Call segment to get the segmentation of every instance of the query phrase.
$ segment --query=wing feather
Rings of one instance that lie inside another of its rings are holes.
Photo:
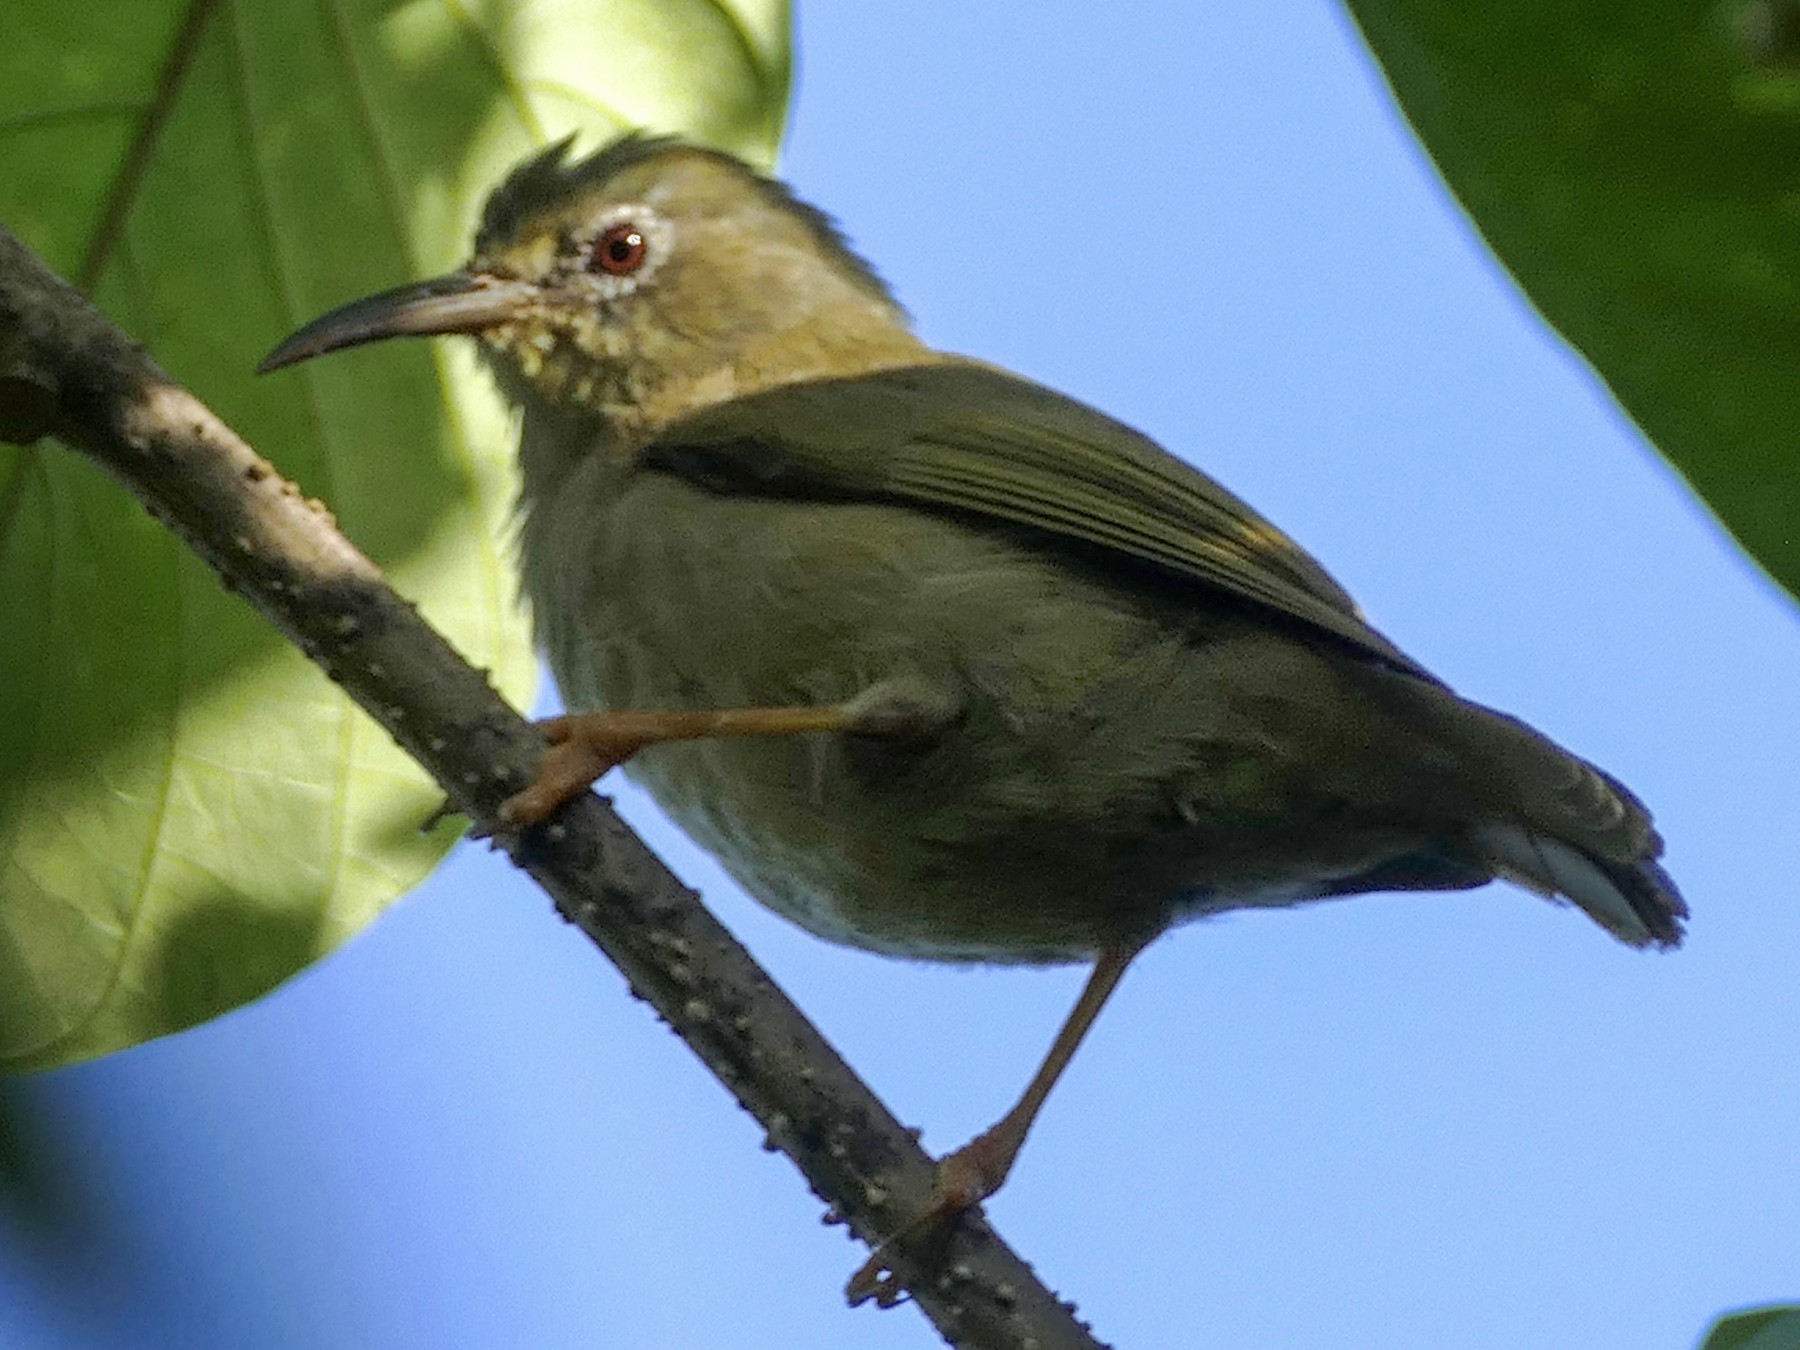
[[[1135,431],[1079,402],[997,368],[954,359],[847,378],[794,383],[720,403],[669,425],[639,456],[642,467],[737,491],[791,497],[892,502],[1009,523],[1056,541],[1082,543],[1089,554],[1152,569],[1298,621],[1422,679],[1431,677],[1365,622],[1348,594],[1306,553],[1228,490]]]

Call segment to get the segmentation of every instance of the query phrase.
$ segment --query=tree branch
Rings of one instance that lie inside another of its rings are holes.
[[[0,438],[26,444],[49,434],[88,455],[122,483],[395,737],[481,830],[494,830],[498,803],[527,780],[544,747],[538,735],[383,579],[376,566],[339,533],[327,510],[301,493],[5,229],[0,227]],[[924,1204],[934,1167],[914,1139],[699,901],[600,799],[588,794],[538,830],[495,838],[552,898],[560,914],[590,938],[766,1130],[769,1144],[791,1157],[816,1193],[866,1242],[893,1232]],[[974,1350],[1098,1350],[1088,1331],[979,1217],[969,1216],[932,1244],[904,1243],[891,1254],[902,1281],[948,1342]]]

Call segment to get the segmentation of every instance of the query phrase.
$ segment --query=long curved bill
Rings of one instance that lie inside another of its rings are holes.
[[[354,301],[308,323],[279,344],[260,364],[257,373],[267,373],[329,352],[397,336],[475,333],[515,317],[535,298],[535,288],[524,282],[497,279],[471,272],[456,272],[426,281],[412,283]]]

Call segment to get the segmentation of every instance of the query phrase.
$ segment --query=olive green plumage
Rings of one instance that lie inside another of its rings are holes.
[[[524,578],[544,646],[572,708],[795,707],[860,699],[907,709],[912,735],[758,737],[652,746],[628,770],[759,899],[824,937],[903,955],[951,960],[1048,961],[1085,958],[1194,915],[1384,889],[1459,889],[1500,876],[1576,904],[1625,943],[1675,945],[1686,906],[1656,861],[1662,846],[1643,807],[1619,784],[1516,721],[1460,699],[1364,622],[1344,591],[1293,543],[1221,487],[1118,422],[1032,382],[922,345],[881,283],[821,215],[726,155],[635,136],[575,163],[561,144],[523,166],[492,196],[468,272],[327,316],[274,354],[273,364],[394,332],[471,331],[522,420]]]

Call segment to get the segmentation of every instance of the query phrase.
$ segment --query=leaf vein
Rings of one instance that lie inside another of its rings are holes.
[[[171,113],[208,21],[221,0],[193,0],[176,32],[151,99],[140,120],[138,130],[122,159],[78,275],[77,285],[85,293],[92,293],[117,243],[153,155],[162,128]]]

